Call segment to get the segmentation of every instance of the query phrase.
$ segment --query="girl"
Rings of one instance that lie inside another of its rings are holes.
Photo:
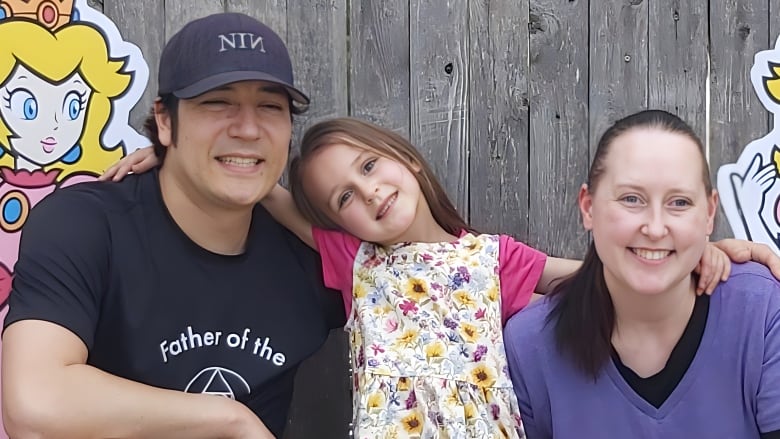
[[[511,319],[505,331],[510,368],[528,436],[535,439],[595,437],[780,439],[780,283],[763,267],[752,263],[733,267],[729,280],[719,285],[712,296],[696,297],[692,272],[707,245],[717,207],[717,193],[712,188],[701,142],[687,123],[664,111],[643,111],[616,122],[600,139],[586,184],[580,189],[579,202],[585,228],[592,231],[593,240],[580,270],[556,287],[551,296]]]
[[[325,284],[341,291],[349,319],[346,327],[350,333],[354,383],[354,434],[355,438],[415,437],[434,438],[515,438],[524,436],[508,373],[502,338],[502,322],[528,304],[534,291],[548,292],[553,280],[572,272],[580,262],[547,257],[505,235],[480,234],[473,231],[459,215],[416,148],[396,133],[360,120],[342,118],[319,123],[307,131],[302,142],[300,156],[291,162],[290,181],[292,197],[279,185],[262,203],[279,221],[322,254]],[[157,161],[146,148],[110,169],[103,178],[120,178],[129,170],[144,171]],[[708,257],[714,269],[720,274],[723,254],[714,249]]]

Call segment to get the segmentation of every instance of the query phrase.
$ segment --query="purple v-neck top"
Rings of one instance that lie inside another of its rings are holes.
[[[519,402],[528,439],[607,438],[758,438],[760,434],[780,429],[780,284],[765,267],[754,263],[733,265],[729,280],[720,284],[712,295],[705,331],[693,361],[680,382],[664,403],[657,409],[635,393],[622,377],[612,361],[608,361],[596,382],[578,370],[555,347],[552,324],[545,324],[552,302],[545,298],[509,319],[504,334],[511,375]]]

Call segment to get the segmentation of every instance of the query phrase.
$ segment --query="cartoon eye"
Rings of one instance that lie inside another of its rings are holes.
[[[19,230],[25,223],[30,210],[30,202],[26,195],[20,191],[10,191],[0,198],[0,229],[10,233]]]
[[[33,95],[28,90],[20,88],[13,91],[10,96],[10,108],[12,113],[17,115],[26,120],[32,120],[36,118],[38,113],[37,101]]]
[[[74,120],[78,118],[82,111],[82,95],[74,91],[70,91],[66,96],[64,100],[63,112],[65,113],[70,120]]]

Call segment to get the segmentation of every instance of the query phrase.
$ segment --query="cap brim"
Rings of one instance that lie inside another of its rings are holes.
[[[285,88],[295,102],[304,105],[309,105],[310,99],[303,93],[288,83],[279,79],[272,75],[263,72],[253,71],[231,71],[210,76],[182,89],[172,92],[175,96],[181,99],[187,99],[195,97],[216,88],[235,82],[251,80],[258,80],[265,81],[281,85]]]

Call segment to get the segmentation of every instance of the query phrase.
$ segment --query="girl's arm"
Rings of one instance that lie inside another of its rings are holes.
[[[101,181],[121,181],[127,175],[131,173],[142,173],[151,169],[155,166],[159,165],[160,161],[155,154],[152,146],[147,146],[136,150],[121,159],[106,170],[98,179]]]
[[[261,204],[266,208],[276,221],[292,232],[307,245],[313,249],[317,249],[312,233],[312,226],[300,213],[295,205],[291,195],[285,188],[277,184],[265,198],[261,200]],[[138,149],[124,157],[110,167],[98,179],[102,181],[121,181],[128,173],[143,173],[158,165],[160,161],[155,155],[151,146]]]
[[[314,250],[318,250],[312,233],[312,224],[307,221],[300,213],[295,204],[291,195],[287,189],[278,184],[260,202],[263,206],[273,217],[278,222],[293,233],[306,244]]]

